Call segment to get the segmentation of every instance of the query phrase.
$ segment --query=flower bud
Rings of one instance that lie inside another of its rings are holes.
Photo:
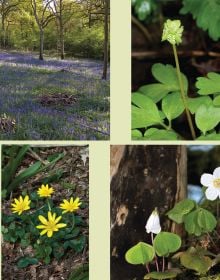
[[[169,43],[173,45],[181,43],[182,41],[183,26],[181,26],[181,24],[180,20],[169,20],[169,19],[164,23],[164,27],[162,37],[162,41],[163,41],[167,40]]]
[[[145,227],[147,232],[147,233],[151,233],[158,234],[161,230],[160,221],[157,209],[156,207],[155,209],[152,213],[148,219],[148,220]]]

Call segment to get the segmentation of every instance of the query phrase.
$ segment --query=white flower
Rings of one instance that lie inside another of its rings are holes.
[[[148,219],[148,220],[145,227],[147,232],[148,233],[153,232],[151,233],[158,234],[161,230],[160,221],[157,209],[156,207],[155,209],[152,213]]]
[[[206,173],[202,175],[200,181],[203,186],[208,187],[205,193],[208,200],[212,200],[212,201],[219,197],[220,199],[220,167],[219,167],[214,170],[213,175],[212,174],[208,174]]]

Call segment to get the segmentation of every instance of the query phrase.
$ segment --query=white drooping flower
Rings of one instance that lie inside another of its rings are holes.
[[[219,167],[214,170],[213,174],[210,174],[206,173],[202,175],[200,181],[203,186],[208,187],[205,193],[208,200],[212,200],[212,201],[219,197],[220,199],[220,167]]]
[[[159,215],[156,207],[155,209],[152,213],[148,219],[145,227],[147,232],[147,233],[151,233],[158,234],[161,230]]]

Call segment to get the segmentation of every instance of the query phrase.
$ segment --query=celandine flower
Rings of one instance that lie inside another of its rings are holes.
[[[79,198],[77,197],[73,202],[73,198],[70,199],[70,201],[68,201],[65,199],[64,198],[63,203],[60,204],[60,208],[64,210],[66,210],[61,213],[72,212],[73,212],[77,210],[82,203],[83,202],[79,202]]]
[[[155,209],[152,213],[148,219],[148,220],[145,227],[147,232],[147,233],[151,233],[158,234],[161,230],[160,221],[157,209],[156,207]]]
[[[219,167],[214,170],[213,175],[212,174],[208,174],[206,173],[202,175],[200,181],[203,186],[208,187],[205,193],[208,200],[212,200],[212,201],[219,197],[220,199],[220,167]]]
[[[61,228],[66,227],[66,224],[62,223],[58,224],[59,221],[61,220],[62,216],[60,216],[56,218],[56,214],[54,213],[52,214],[49,210],[48,215],[48,220],[44,217],[41,215],[38,216],[39,219],[42,224],[42,225],[35,226],[37,227],[35,228],[42,229],[43,229],[40,234],[41,235],[47,234],[48,237],[52,237],[53,233],[54,232],[58,231]]]
[[[169,43],[173,45],[181,43],[182,41],[183,26],[181,26],[181,24],[180,20],[169,20],[169,19],[164,23],[164,27],[162,37],[162,41],[163,41],[167,40]]]
[[[22,198],[24,197],[20,196],[19,199],[14,198],[14,203],[11,204],[12,208],[12,212],[14,213],[18,212],[18,215],[21,215],[22,212],[26,210],[29,210],[30,209],[30,205],[31,201],[30,202],[29,197],[27,194],[24,199]]]
[[[40,188],[39,188],[37,192],[40,197],[50,197],[51,195],[54,191],[54,190],[53,188],[48,186],[48,185],[49,184],[45,185],[42,184]]]

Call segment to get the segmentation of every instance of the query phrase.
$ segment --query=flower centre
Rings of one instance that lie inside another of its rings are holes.
[[[220,188],[220,178],[216,178],[218,179],[214,179],[213,184],[215,188]]]
[[[55,231],[56,227],[56,224],[54,222],[50,221],[48,224],[48,230]]]

